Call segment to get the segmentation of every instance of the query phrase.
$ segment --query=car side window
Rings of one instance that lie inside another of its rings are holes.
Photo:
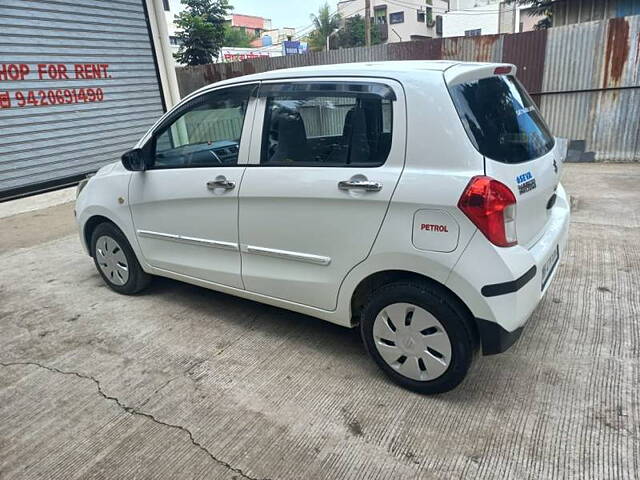
[[[374,167],[384,164],[391,148],[392,132],[392,98],[380,92],[370,91],[365,88],[345,88],[340,84],[310,84],[305,85],[295,84],[296,92],[285,89],[261,92],[267,99],[263,136],[261,164],[265,166],[351,166]]]
[[[155,136],[153,169],[233,166],[237,164],[244,121],[250,94],[257,87],[249,85],[209,93],[195,99],[166,125],[161,126]]]

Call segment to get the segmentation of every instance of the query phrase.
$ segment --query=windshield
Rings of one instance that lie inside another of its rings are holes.
[[[450,89],[454,104],[468,134],[477,149],[488,158],[505,163],[519,163],[537,158],[549,152],[554,147],[554,140],[534,103],[519,82],[513,76],[496,76],[454,85]]]

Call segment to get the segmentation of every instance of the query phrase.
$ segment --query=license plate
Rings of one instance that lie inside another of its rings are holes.
[[[547,260],[544,265],[542,269],[542,285],[541,289],[544,290],[545,287],[559,260],[559,246],[556,247],[551,255]]]

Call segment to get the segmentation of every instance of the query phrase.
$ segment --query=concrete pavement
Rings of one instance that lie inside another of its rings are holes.
[[[106,288],[77,240],[70,203],[0,218],[0,478],[194,478],[249,479],[470,478],[639,478],[640,470],[640,165],[568,164],[563,179],[574,205],[569,254],[516,347],[501,356],[480,358],[467,380],[455,391],[432,398],[404,391],[387,381],[366,356],[357,333],[304,316],[168,280],[157,279],[146,295],[123,297]]]

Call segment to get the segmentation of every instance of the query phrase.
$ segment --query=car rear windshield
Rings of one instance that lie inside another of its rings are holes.
[[[534,103],[519,82],[513,76],[495,76],[453,85],[450,90],[454,104],[468,134],[478,151],[488,158],[505,163],[519,163],[537,158],[549,152],[554,147],[554,140]]]

